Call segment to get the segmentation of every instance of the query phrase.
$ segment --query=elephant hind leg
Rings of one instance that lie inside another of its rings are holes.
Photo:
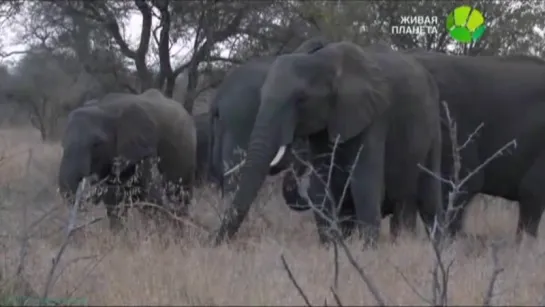
[[[545,171],[545,152],[543,152],[534,163],[524,176],[519,187],[519,218],[517,228],[516,240],[519,244],[522,240],[522,231],[533,237],[537,237],[538,230],[542,215],[545,208],[545,194],[541,185],[541,178]]]

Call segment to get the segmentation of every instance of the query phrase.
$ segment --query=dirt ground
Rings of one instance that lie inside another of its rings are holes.
[[[291,212],[282,203],[278,183],[273,180],[261,194],[259,204],[253,209],[233,243],[216,248],[207,247],[201,243],[208,233],[199,227],[189,227],[180,243],[167,244],[153,233],[143,231],[137,213],[129,218],[129,232],[124,236],[112,236],[103,220],[75,233],[54,269],[53,278],[49,278],[53,258],[59,254],[63,240],[62,227],[66,224],[68,212],[56,193],[56,176],[61,150],[58,144],[42,144],[36,131],[29,129],[0,129],[0,288],[4,296],[25,294],[16,280],[25,280],[28,284],[27,295],[43,295],[47,279],[51,280],[48,298],[84,298],[89,305],[304,305],[304,301],[290,279],[281,259],[282,254],[295,279],[312,305],[337,305],[331,290],[335,282],[334,250],[318,246],[312,215]],[[542,270],[545,266],[545,240],[543,235],[535,242],[526,242],[518,249],[514,243],[515,224],[518,214],[515,204],[488,197],[480,197],[471,206],[464,229],[475,236],[457,241],[443,254],[445,266],[452,262],[448,279],[448,303],[452,305],[474,305],[483,303],[494,271],[499,274],[492,292],[492,305],[536,305],[545,302],[545,275]],[[423,305],[432,298],[433,272],[436,257],[422,230],[418,238],[404,237],[395,244],[390,241],[385,220],[378,249],[362,251],[357,241],[347,244],[356,261],[377,288],[381,298],[389,305]],[[344,305],[374,305],[377,301],[341,249],[338,259],[338,283],[335,291]],[[218,208],[221,203],[214,189],[204,188],[197,191],[191,214],[195,219],[210,229],[218,225]],[[105,214],[101,207],[93,207],[91,211],[78,214],[78,225]],[[497,246],[498,262],[494,261],[492,246]],[[18,268],[22,273],[23,279],[13,278]]]

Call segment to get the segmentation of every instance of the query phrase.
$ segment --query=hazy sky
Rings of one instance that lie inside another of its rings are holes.
[[[23,51],[28,47],[24,44],[18,43],[18,40],[20,29],[17,23],[13,23],[3,30],[4,34],[0,39],[2,43],[2,51],[6,53],[16,51]],[[139,40],[142,21],[142,17],[137,13],[131,15],[125,29],[124,37],[129,44],[134,49],[136,49]],[[186,60],[190,55],[191,48],[182,43],[178,43],[172,47],[172,51],[173,65],[177,64],[181,61]],[[22,54],[16,54],[2,61],[10,62],[12,63],[18,61],[22,56]],[[22,14],[16,18],[19,22],[24,23],[24,15]],[[157,24],[158,20],[153,17],[153,27]]]
[[[9,27],[3,29],[3,35],[0,39],[2,43],[2,51],[4,52],[21,51],[26,49],[25,44],[17,44],[18,33],[16,23],[12,23]],[[139,38],[141,27],[141,17],[137,12],[131,15],[124,34],[124,35],[130,46],[134,49],[136,48]],[[192,41],[191,44],[186,44],[178,43],[172,47],[171,55],[172,63],[174,67],[178,66],[181,62],[185,62],[189,58],[192,44]],[[0,60],[6,64],[12,64],[20,59],[23,55],[14,55],[6,59],[2,59]],[[18,16],[18,21],[24,23],[24,13]],[[222,52],[222,56],[228,56],[229,51],[225,48]],[[535,29],[542,37],[545,32],[536,27]],[[154,17],[153,22],[153,26],[157,25],[158,20]],[[150,64],[153,58],[150,51]]]

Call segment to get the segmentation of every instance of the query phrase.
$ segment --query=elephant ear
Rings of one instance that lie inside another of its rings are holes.
[[[132,162],[140,161],[141,159],[155,155],[158,142],[157,124],[150,117],[143,108],[135,104],[123,110],[117,122],[117,132],[116,136],[117,140],[117,153],[122,157]]]
[[[357,45],[347,42],[341,42],[330,45],[319,51],[320,55],[330,59],[335,71],[333,81],[334,100],[328,120],[328,129],[330,141],[335,141],[339,136],[339,142],[343,142],[352,138],[360,133],[389,108],[391,101],[389,97],[389,88],[383,73],[377,63]]]

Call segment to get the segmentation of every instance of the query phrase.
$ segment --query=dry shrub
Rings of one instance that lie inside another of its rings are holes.
[[[129,230],[125,236],[112,236],[104,220],[75,233],[58,264],[49,297],[84,297],[90,305],[140,305],[144,304],[179,305],[300,305],[304,302],[289,279],[280,259],[283,254],[296,280],[313,305],[335,304],[330,288],[333,281],[333,252],[318,245],[313,216],[309,213],[302,214],[289,211],[279,196],[279,178],[271,178],[268,187],[262,191],[258,205],[253,208],[236,238],[231,244],[213,248],[200,244],[207,233],[196,227],[189,226],[180,244],[164,244],[156,235],[143,231],[137,214],[131,215],[128,222]],[[1,130],[0,135],[0,152],[4,157],[0,162],[0,225],[2,256],[0,285],[6,287],[17,271],[33,290],[9,289],[11,295],[42,295],[51,267],[52,259],[56,256],[63,241],[62,230],[68,211],[56,194],[56,175],[60,154],[60,146],[41,143],[39,135],[31,130]],[[542,302],[545,279],[540,269],[545,266],[543,255],[545,240],[541,238],[532,246],[524,245],[518,250],[513,241],[517,214],[515,205],[494,198],[479,197],[469,209],[466,230],[479,236],[457,241],[446,253],[454,258],[449,281],[449,303],[454,305],[482,303],[493,269],[490,242],[497,239],[508,240],[499,250],[499,263],[505,269],[495,285],[493,304],[534,305]],[[415,292],[429,296],[434,256],[421,228],[419,238],[404,237],[395,244],[389,241],[387,219],[383,226],[378,250],[362,251],[358,242],[348,242],[353,256],[378,287],[387,304],[419,305],[425,303]],[[346,306],[377,303],[343,253],[340,253],[338,295]],[[206,187],[196,191],[192,214],[195,219],[210,227],[218,226],[218,207],[222,203],[215,190]],[[101,207],[95,207],[89,212],[78,215],[79,224],[105,213]],[[41,218],[37,225],[29,226]]]

